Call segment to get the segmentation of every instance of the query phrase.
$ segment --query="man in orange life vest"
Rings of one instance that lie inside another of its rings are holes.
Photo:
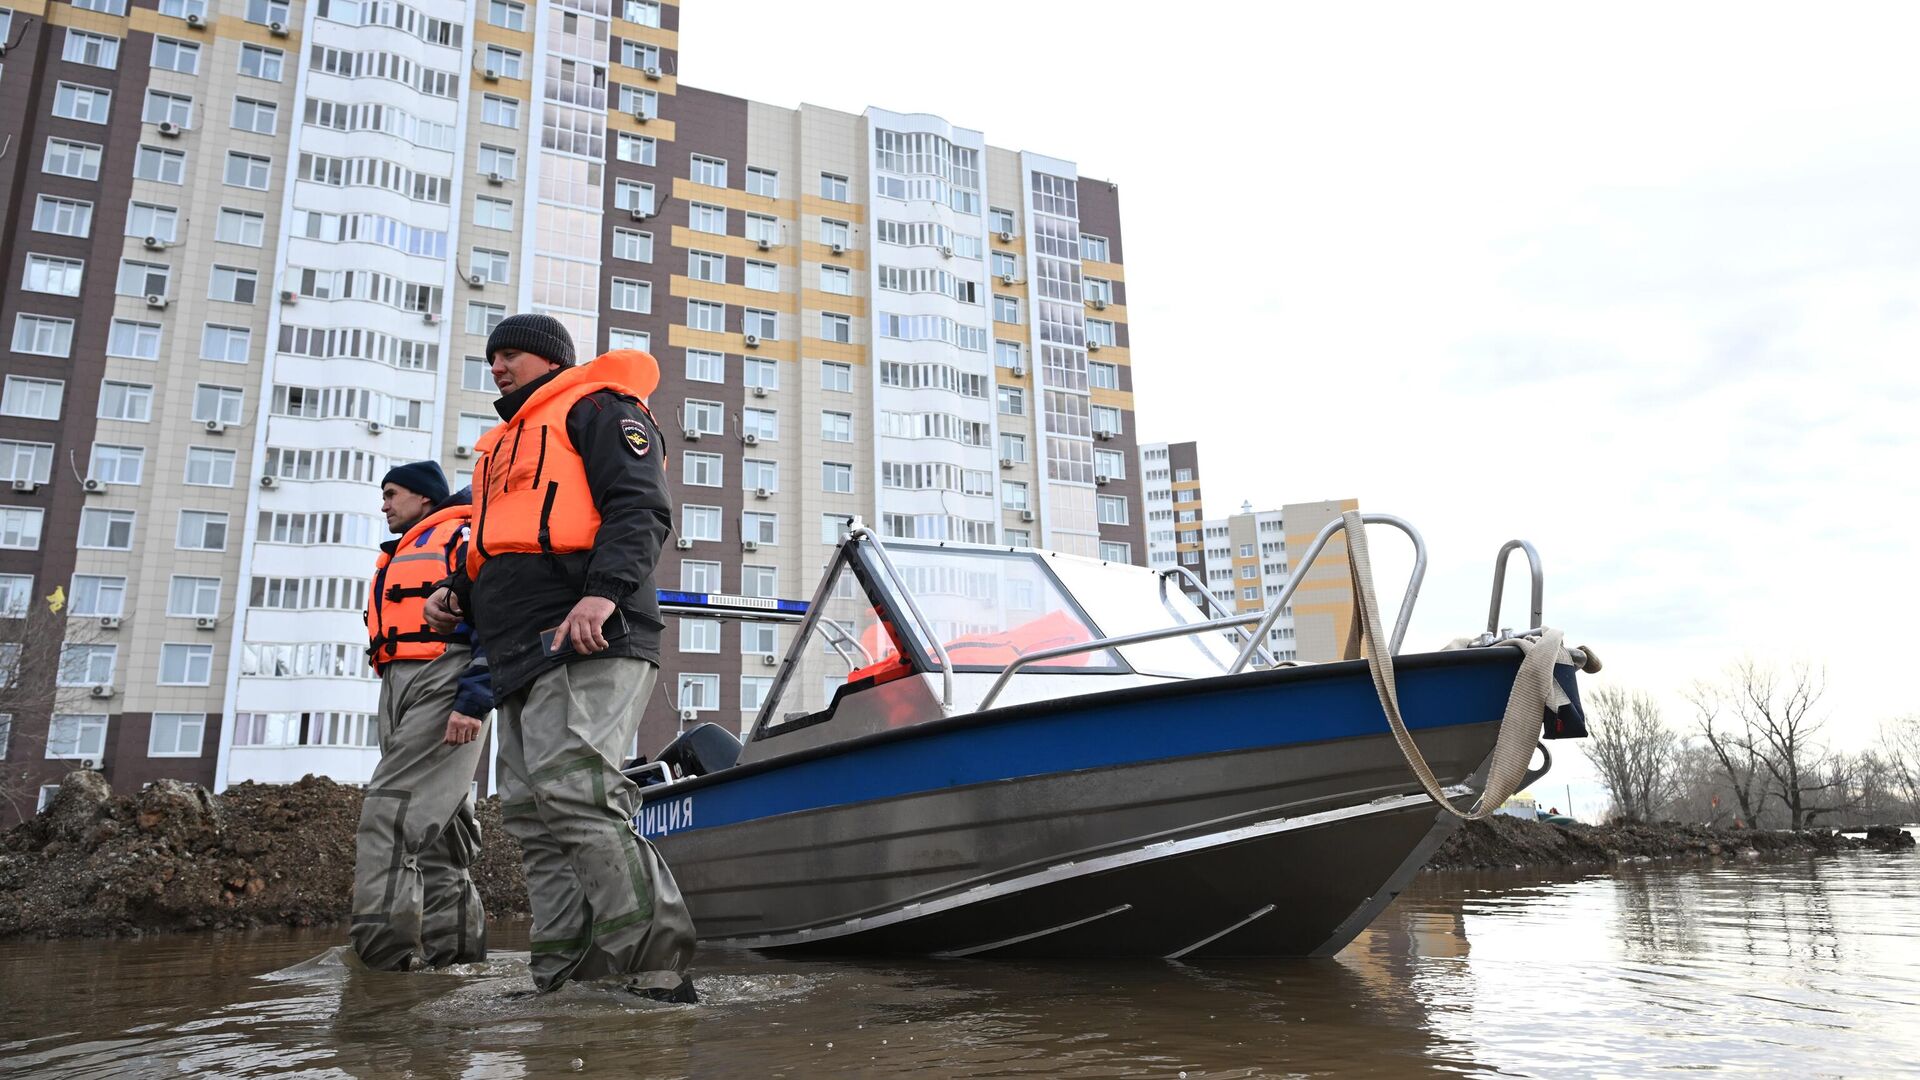
[[[470,791],[485,740],[484,719],[493,708],[486,661],[466,626],[440,631],[426,625],[426,600],[466,559],[470,500],[465,490],[449,498],[446,478],[435,461],[422,461],[393,467],[382,481],[382,508],[388,528],[401,537],[383,544],[368,595],[369,658],[382,679],[378,718],[381,758],[365,791],[358,833],[350,938],[355,952],[367,966],[383,971],[479,961],[486,958],[485,912],[467,870],[479,853],[480,836]]]
[[[502,396],[494,406],[504,421],[477,440],[474,533],[465,572],[429,600],[428,615],[441,628],[468,612],[488,652],[498,710],[503,825],[520,842],[533,915],[530,962],[536,988],[551,991],[573,978],[620,978],[635,992],[678,1001],[697,1000],[685,972],[695,947],[692,921],[666,863],[630,825],[638,788],[621,773],[657,675],[662,624],[652,575],[672,520],[658,431],[641,400],[658,385],[659,371],[650,355],[622,349],[575,367],[572,339],[562,323],[548,315],[522,314],[501,321],[487,342],[491,371]]]

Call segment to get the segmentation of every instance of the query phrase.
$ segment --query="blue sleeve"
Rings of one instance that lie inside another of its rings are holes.
[[[477,631],[470,623],[462,621],[454,632],[467,640],[471,648],[471,657],[468,667],[459,679],[453,710],[474,718],[484,718],[494,707],[489,660]],[[469,529],[463,527],[457,535],[456,541],[448,550],[456,575],[465,566]]]

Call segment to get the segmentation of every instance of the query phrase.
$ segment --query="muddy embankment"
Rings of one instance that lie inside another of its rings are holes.
[[[193,785],[163,780],[135,794],[115,795],[97,773],[69,775],[49,810],[0,836],[0,936],[98,936],[344,922],[348,914],[360,790],[312,776],[292,785],[238,784],[216,797]],[[1601,865],[1669,858],[1749,857],[1862,849],[1911,850],[1914,838],[1897,829],[1883,828],[1864,841],[1824,831],[1768,832],[1719,830],[1682,826],[1559,826],[1498,817],[1465,825],[1433,856],[1429,869],[1480,869],[1562,865]],[[517,844],[500,827],[497,799],[479,806],[485,849],[472,871],[490,915],[520,914],[528,910]]]

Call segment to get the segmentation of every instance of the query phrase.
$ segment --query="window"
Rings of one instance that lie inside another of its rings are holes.
[[[1029,486],[1026,482],[1004,481],[1001,485],[1001,504],[1003,508],[1015,510],[1027,510],[1031,507]]]
[[[153,44],[149,66],[157,70],[167,70],[189,75],[197,75],[200,47],[196,44],[156,36]]]
[[[715,593],[722,592],[721,564],[717,562],[686,560],[681,563],[680,588],[684,591],[700,593]]]
[[[749,259],[745,265],[745,284],[747,288],[766,291],[777,291],[779,287],[778,267],[774,264]]]
[[[686,352],[686,377],[691,381],[718,383],[725,382],[725,354],[709,350],[689,349]]]
[[[651,284],[643,281],[615,278],[611,280],[609,295],[609,305],[616,310],[648,314],[651,310]]]
[[[740,626],[741,632],[741,651],[743,655],[774,655],[779,653],[778,638],[778,627],[770,624],[749,622],[742,622]]]
[[[97,762],[103,757],[108,717],[104,714],[55,714],[52,718],[45,747],[45,756],[49,759],[89,759]],[[48,788],[57,793],[59,785],[44,785],[41,790],[43,799],[48,799]]]
[[[1131,547],[1130,543],[1120,542],[1102,541],[1099,546],[1100,558],[1106,561],[1124,564],[1132,564]]]
[[[1096,450],[1094,454],[1095,474],[1114,479],[1123,479],[1126,475],[1126,455],[1116,451]]]
[[[1082,279],[1084,300],[1097,306],[1103,306],[1113,302],[1113,288],[1111,282],[1101,279],[1086,276]]]
[[[822,265],[820,269],[819,287],[823,292],[839,295],[851,295],[852,291],[851,274],[848,268]]]
[[[762,545],[773,545],[778,543],[778,515],[772,513],[756,512],[743,512],[742,517],[742,530],[743,540],[756,542]]]
[[[64,687],[88,686],[109,684],[113,681],[117,649],[115,645],[65,643],[60,649],[57,673],[57,684]]]
[[[184,509],[179,514],[175,546],[182,550],[225,551],[229,516],[224,513]]]
[[[476,158],[478,175],[487,176],[497,175],[505,179],[514,179],[517,175],[517,152],[512,149],[481,144]]]
[[[57,117],[96,124],[106,124],[111,105],[111,92],[104,89],[61,81],[57,85],[52,114]]]
[[[720,454],[687,451],[681,455],[684,482],[689,486],[720,487],[723,482],[723,467],[724,459]]]
[[[21,574],[0,574],[0,617],[15,619],[24,617],[28,610],[32,600],[33,576]],[[4,758],[4,753],[0,751],[0,758]]]
[[[1090,387],[1101,389],[1119,389],[1118,365],[1099,362],[1089,362],[1088,370]]]
[[[171,617],[209,617],[218,615],[221,586],[221,579],[217,577],[199,577],[175,575],[170,578],[169,599],[167,614]]]
[[[750,712],[759,710],[764,703],[766,696],[771,689],[773,682],[772,677],[742,675],[740,679],[740,710]],[[768,631],[774,627],[766,627]]]
[[[722,539],[721,510],[718,506],[684,505],[682,509],[681,535],[687,539],[699,541],[718,541]]]
[[[622,40],[620,62],[626,66],[640,69],[657,75],[661,66],[659,47],[627,38]]]
[[[777,590],[777,573],[774,567],[766,566],[742,565],[741,591],[743,595],[755,597],[775,597]]]
[[[617,135],[615,146],[615,156],[619,160],[649,166],[656,165],[656,140],[651,137],[622,132]]]
[[[778,440],[778,417],[775,411],[749,408],[742,411],[742,435],[753,435],[762,440]]]
[[[0,481],[26,480],[38,484],[49,483],[54,449],[53,444],[6,440],[0,442]]]
[[[509,0],[489,0],[486,11],[486,20],[490,24],[514,31],[524,31],[526,27],[526,18],[527,10],[525,5]]]
[[[173,242],[177,239],[178,211],[176,207],[138,202],[130,202],[128,210],[125,235],[139,238],[152,237],[164,244]]]
[[[821,337],[829,342],[848,343],[851,339],[851,320],[849,315],[825,312],[821,312]]]
[[[121,295],[137,297],[152,296],[167,297],[170,283],[170,267],[162,264],[154,264],[124,259],[120,265],[115,291]]]
[[[724,207],[695,203],[689,203],[689,228],[695,231],[720,235],[725,235],[727,231],[726,218],[728,213]]]
[[[684,406],[685,423],[687,430],[702,434],[723,434],[725,430],[721,403],[695,400],[687,400]]]
[[[1175,482],[1191,482],[1194,478],[1192,468],[1180,468],[1175,470],[1173,478]]]
[[[139,179],[175,185],[183,184],[185,163],[185,152],[158,148],[141,145],[136,152],[134,167],[134,176]]]
[[[1011,233],[1016,231],[1016,224],[1014,212],[1010,210],[999,208],[990,208],[988,214],[989,230],[996,234],[1003,233]]]
[[[993,250],[990,254],[990,272],[992,276],[1005,278],[1017,275],[1018,269],[1017,261],[1011,253]]]
[[[1081,237],[1081,257],[1083,261],[1095,261],[1104,262],[1109,261],[1109,243],[1107,238],[1091,234],[1083,233]]]
[[[257,288],[258,276],[257,271],[216,265],[211,269],[209,299],[246,304],[254,304]]]
[[[284,54],[281,50],[243,43],[241,50],[238,71],[243,75],[277,82],[283,79]]]
[[[17,315],[11,350],[15,352],[64,358],[70,356],[73,325],[72,319],[23,314]]]
[[[135,511],[88,508],[81,511],[79,530],[78,547],[86,549],[127,551],[131,549],[135,522]]]
[[[651,119],[659,116],[659,95],[653,91],[629,85],[620,85],[618,103],[621,111],[635,116]]]
[[[687,324],[690,329],[713,332],[725,332],[725,304],[690,299],[687,303]]]
[[[57,420],[60,414],[64,393],[64,381],[7,375],[4,382],[4,392],[0,392],[0,415],[46,420]]]
[[[848,177],[824,172],[820,174],[819,194],[822,198],[834,201],[844,202],[848,201]]]
[[[25,265],[25,274],[22,288],[26,291],[73,297],[78,297],[84,272],[84,264],[81,260],[29,253]]]
[[[1239,577],[1243,579],[1250,580],[1257,579],[1259,575],[1259,567],[1253,564],[1250,564],[1240,567]]]
[[[1024,415],[1026,410],[1024,389],[1002,385],[997,387],[998,410],[1001,415]]]
[[[719,676],[707,674],[680,674],[678,678],[678,696],[680,708],[702,711],[711,711],[719,708]]]
[[[725,256],[694,250],[689,250],[688,255],[688,276],[694,280],[716,283],[724,283],[726,278],[725,271]]]
[[[716,620],[681,618],[680,623],[680,651],[690,653],[719,653],[721,645],[720,623]]]
[[[851,365],[837,362],[823,362],[820,369],[821,375],[821,389],[827,391],[851,392]]]
[[[1028,444],[1025,435],[1006,433],[1002,432],[999,437],[999,443],[1000,455],[1002,459],[1018,463],[1024,463],[1028,461]]]
[[[728,167],[726,161],[699,155],[691,155],[689,177],[692,182],[706,186],[723,188],[727,186]]]
[[[467,306],[465,324],[466,332],[476,335],[488,335],[507,316],[504,306],[470,301]]]
[[[259,213],[222,207],[217,218],[216,241],[252,247],[262,247],[264,240],[264,215]]]
[[[652,185],[629,180],[617,180],[615,186],[614,207],[630,211],[639,211],[643,216],[653,214],[655,206],[653,189]]]
[[[148,755],[152,757],[197,757],[201,754],[206,718],[205,713],[154,713],[152,719]]]
[[[743,332],[748,335],[757,336],[764,340],[777,340],[779,336],[777,312],[768,310],[748,308],[744,310]]]
[[[654,0],[623,0],[622,15],[627,20],[648,27],[657,28],[661,27],[660,14],[660,5]]]
[[[202,447],[188,447],[185,484],[198,486],[233,487],[237,451]]]
[[[778,198],[778,180],[777,171],[749,166],[747,170],[746,188],[749,193],[772,198]]]
[[[993,318],[995,322],[1010,323],[1020,323],[1020,317],[1019,300],[1015,298],[996,294],[993,298]]]
[[[109,69],[116,68],[121,42],[118,38],[77,30],[70,27],[66,29],[62,60]]]
[[[270,135],[275,133],[277,125],[277,104],[241,97],[236,97],[234,104],[230,126],[235,129]]]
[[[123,576],[109,576],[76,574],[72,579],[69,600],[69,613],[76,617],[116,617],[124,614],[124,602],[127,579]]]
[[[290,0],[246,0],[245,17],[247,21],[263,25],[277,24],[283,27],[289,24]]]
[[[231,425],[241,423],[244,400],[244,393],[240,388],[205,384],[197,384],[191,420],[199,423],[215,421]]]
[[[75,142],[62,139],[48,138],[42,168],[45,173],[92,181],[98,178],[102,149],[97,145]]]
[[[517,129],[521,103],[516,99],[493,94],[484,94],[482,100],[482,122],[511,129]]]
[[[1121,496],[1100,495],[1096,497],[1097,514],[1100,524],[1111,525],[1124,525],[1129,523],[1129,514],[1127,500]]]
[[[79,238],[89,237],[93,207],[91,202],[56,197],[42,194],[37,196],[33,228],[37,231]]]
[[[206,324],[203,329],[201,358],[222,362],[245,364],[250,353],[251,330],[247,328],[210,324]]]
[[[92,449],[88,474],[89,478],[107,484],[137,486],[140,482],[144,464],[144,447],[95,443]]]
[[[150,421],[153,392],[152,385],[107,380],[102,382],[97,412],[98,417],[102,419],[131,421],[144,423]]]
[[[461,386],[465,390],[486,392],[495,388],[491,375],[490,366],[484,358],[473,356],[468,356],[463,358]]]
[[[613,258],[650,263],[653,259],[653,240],[651,234],[634,230],[615,228],[613,232],[612,252]]]
[[[477,227],[500,229],[510,229],[514,227],[512,201],[483,196],[476,196],[474,204],[474,222]]]
[[[824,411],[821,415],[821,437],[823,441],[849,443],[853,441],[852,420],[851,414],[842,412]]]
[[[203,686],[210,685],[213,649],[210,645],[164,643],[161,647],[161,653],[158,685]]]
[[[779,491],[778,462],[756,459],[745,459],[742,464],[742,488],[750,491],[764,489],[771,493]]]
[[[193,97],[149,89],[146,94],[142,112],[142,123],[157,124],[171,124],[184,130],[192,126]]]
[[[822,490],[829,493],[850,494],[853,490],[853,468],[851,464],[828,461],[822,461]]]
[[[43,514],[41,509],[22,507],[0,507],[0,548],[19,550],[38,550],[40,542]]]
[[[517,50],[490,44],[485,47],[483,58],[483,69],[501,78],[516,79],[523,78],[523,54]]]
[[[1111,434],[1121,433],[1120,410],[1116,408],[1096,405],[1091,407],[1092,427],[1096,433],[1105,432]]]
[[[844,249],[850,246],[851,226],[846,222],[823,218],[819,220],[820,242],[825,245],[838,247]]]
[[[469,263],[470,273],[478,276],[484,281],[496,283],[507,283],[509,279],[510,256],[508,252],[476,247],[472,249]]]
[[[224,180],[227,185],[259,190],[267,190],[270,179],[271,160],[265,157],[229,151],[226,158]]]

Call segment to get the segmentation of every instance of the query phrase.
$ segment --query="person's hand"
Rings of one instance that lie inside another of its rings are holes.
[[[451,633],[463,617],[456,596],[450,587],[443,586],[429,596],[425,605],[424,616],[429,626],[435,631],[441,633]]]
[[[481,720],[453,710],[449,717],[444,741],[450,745],[461,745],[476,740],[480,735],[483,725]]]
[[[607,642],[602,632],[603,623],[614,613],[616,606],[612,600],[602,596],[586,596],[579,601],[556,629],[553,641],[553,651],[557,653],[570,644],[574,651],[582,655],[591,655],[607,648]]]

